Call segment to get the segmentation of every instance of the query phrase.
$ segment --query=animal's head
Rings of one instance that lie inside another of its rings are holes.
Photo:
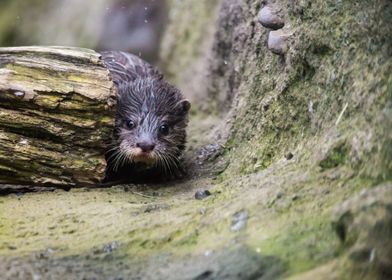
[[[178,158],[181,154],[185,146],[186,138],[186,128],[188,121],[188,112],[191,105],[182,95],[179,90],[162,80],[152,78],[137,80],[131,83],[124,83],[119,85],[118,90],[118,98],[115,137],[115,151],[113,155],[118,161],[137,162],[142,162],[149,165],[155,165],[164,167],[168,172],[174,164],[174,168],[178,163]]]

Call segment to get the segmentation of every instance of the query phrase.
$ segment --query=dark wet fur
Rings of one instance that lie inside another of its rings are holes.
[[[188,121],[189,102],[184,99],[180,91],[163,80],[163,75],[150,65],[134,55],[121,52],[103,52],[102,57],[111,74],[117,89],[117,110],[112,142],[106,154],[107,165],[105,178],[104,182],[144,182],[159,181],[181,177],[184,173],[181,167],[181,156],[185,147],[186,139],[186,128]],[[125,156],[121,156],[120,147],[134,147],[139,139],[147,139],[155,144],[154,153],[158,160],[152,165],[127,161]],[[163,123],[169,127],[168,135],[163,135],[159,128]],[[135,129],[130,129],[128,124],[131,120],[138,125]]]

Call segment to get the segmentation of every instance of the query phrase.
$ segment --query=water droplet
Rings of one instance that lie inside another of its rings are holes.
[[[146,19],[143,21],[146,23],[148,23],[148,20]]]
[[[224,64],[227,65],[229,63],[225,60],[224,59]]]

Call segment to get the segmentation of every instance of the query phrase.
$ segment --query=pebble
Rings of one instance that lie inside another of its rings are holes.
[[[285,157],[287,160],[291,160],[294,156],[291,152],[288,152],[285,156]]]
[[[297,194],[294,194],[292,197],[292,201],[295,201],[299,199],[301,197]]]
[[[280,29],[275,31],[270,31],[268,37],[268,48],[271,52],[275,54],[282,55],[287,52],[287,42],[286,42],[288,38],[291,34],[288,33]]]
[[[282,28],[285,24],[283,19],[279,16],[276,8],[269,6],[264,6],[260,11],[258,15],[258,19],[259,21],[264,27],[269,28],[276,30]]]
[[[210,192],[209,190],[199,190],[197,191],[196,191],[195,195],[195,199],[200,200],[204,199],[212,194]]]

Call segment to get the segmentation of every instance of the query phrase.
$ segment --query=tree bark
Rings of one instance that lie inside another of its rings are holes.
[[[92,50],[62,47],[19,47],[17,48],[0,48],[0,191],[7,184],[63,187],[92,186],[100,182],[103,178],[105,167],[104,153],[106,144],[110,139],[114,118],[115,90],[108,71],[100,59],[100,55]]]

